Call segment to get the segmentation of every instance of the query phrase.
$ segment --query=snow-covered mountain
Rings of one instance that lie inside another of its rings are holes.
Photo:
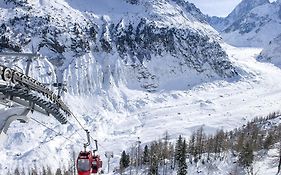
[[[115,151],[110,172],[119,165],[119,157],[122,150],[126,150],[135,143],[139,136],[142,142],[142,146],[161,137],[164,132],[168,131],[171,136],[171,142],[181,134],[187,137],[196,129],[203,126],[207,133],[214,133],[218,129],[224,129],[228,130],[236,128],[257,116],[265,115],[280,108],[281,85],[275,83],[281,75],[281,71],[272,65],[255,61],[255,56],[259,54],[260,49],[238,49],[225,44],[217,31],[207,24],[206,17],[193,4],[178,0],[43,0],[1,0],[0,5],[0,51],[28,52],[35,50],[47,57],[47,61],[34,61],[29,74],[45,83],[49,83],[54,80],[55,74],[63,73],[68,92],[64,94],[63,99],[81,122],[99,142],[100,154],[105,161],[104,151]],[[62,126],[54,119],[35,113],[30,115],[52,129],[42,126],[32,120],[27,124],[14,123],[9,130],[8,138],[0,152],[0,174],[6,174],[17,167],[22,170],[38,169],[42,171],[42,166],[51,166],[53,171],[59,167],[66,169],[70,168],[74,161],[72,156],[82,149],[84,132],[73,118],[69,118],[69,123]],[[225,168],[220,168],[214,172],[225,173]],[[261,173],[267,173],[265,167]],[[190,174],[197,173],[195,169]]]
[[[134,90],[140,90],[141,96],[149,91],[161,92],[166,91],[190,89],[196,85],[216,80],[222,80],[230,78],[239,78],[238,70],[221,45],[223,41],[217,32],[205,22],[204,15],[192,4],[177,0],[168,1],[164,0],[102,0],[5,0],[0,2],[0,51],[27,52],[34,50],[47,57],[49,64],[39,60],[35,61],[31,68],[30,74],[44,83],[50,83],[54,78],[54,71],[58,74],[63,73],[68,91],[64,98],[66,102],[86,127],[90,128],[91,132],[100,141],[116,142],[115,139],[127,134],[134,135],[140,121],[135,117],[130,117],[129,113],[134,113],[146,105],[146,99],[134,99]],[[53,132],[31,121],[28,125],[15,124],[11,127],[8,139],[1,151],[3,155],[0,168],[3,173],[8,171],[4,166],[14,170],[17,165],[21,168],[36,164],[48,164],[55,168],[59,164],[67,166],[72,151],[78,152],[82,146],[81,141],[77,144],[68,143]],[[46,120],[44,116],[34,114],[44,123],[74,140],[82,140],[77,133],[84,134],[76,125],[61,126],[54,120],[50,119]],[[111,148],[117,150],[126,149],[126,143],[131,144],[130,136],[121,139],[125,144],[118,142],[116,149],[109,145],[103,150]],[[74,119],[70,117],[70,123],[75,123]]]
[[[262,5],[267,4],[270,2],[267,0],[258,0],[250,1],[248,0],[244,0],[240,2],[228,16],[224,18],[220,17],[210,17],[208,20],[211,25],[215,27],[216,30],[221,31],[225,30],[225,29],[231,25],[236,21],[242,18],[243,16],[247,15],[250,11],[256,7]]]
[[[274,1],[264,0],[244,0],[225,18],[211,17],[207,17],[207,20],[214,28],[220,32],[223,38],[226,42],[235,46],[252,46],[257,47],[264,48],[260,55],[258,57],[258,61],[268,61],[280,67],[280,60],[281,56],[280,49],[280,39],[281,31],[277,29],[281,28],[281,0]]]
[[[150,91],[160,89],[175,78],[180,78],[190,85],[209,79],[214,79],[237,76],[237,73],[220,45],[221,39],[217,32],[204,22],[203,15],[194,5],[177,0],[171,2],[162,0],[132,1],[119,0],[114,2],[108,1],[93,1],[85,0],[81,1],[65,0],[51,1],[37,0],[19,1],[15,0],[2,2],[1,15],[2,19],[1,30],[1,50],[28,51],[32,47],[50,60],[53,64],[66,72],[66,82],[76,82],[68,85],[70,92],[75,91],[74,94],[87,93],[91,91],[100,90],[111,84],[117,85],[121,81],[125,82],[126,86],[133,88],[144,88]],[[77,67],[84,66],[78,71],[96,70],[89,73],[87,78],[83,73],[74,73]],[[79,84],[86,84],[83,88]]]
[[[239,46],[252,46],[263,47],[267,45],[271,40],[279,35],[280,31],[275,29],[281,28],[281,20],[280,16],[281,12],[281,1],[270,2],[267,0],[244,0],[225,18],[219,18],[215,17],[209,18],[209,23],[220,32],[225,41],[232,45]]]

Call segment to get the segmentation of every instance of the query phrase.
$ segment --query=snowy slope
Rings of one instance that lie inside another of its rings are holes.
[[[203,125],[205,130],[209,133],[213,133],[222,128],[228,130],[238,127],[257,116],[267,115],[270,112],[279,110],[281,93],[281,85],[277,83],[281,74],[281,70],[269,64],[257,62],[254,57],[260,52],[260,49],[253,49],[249,48],[239,49],[228,46],[224,46],[229,54],[239,67],[243,68],[246,72],[241,80],[236,82],[218,81],[197,86],[189,90],[179,90],[165,91],[150,93],[138,90],[134,90],[122,87],[117,91],[110,90],[106,94],[94,95],[90,97],[86,97],[67,95],[65,99],[87,128],[91,128],[91,132],[99,142],[101,155],[105,151],[114,151],[115,157],[112,161],[113,167],[118,165],[119,156],[122,150],[126,149],[135,143],[139,136],[143,144],[148,143],[163,136],[164,131],[168,131],[174,139],[180,134],[187,137],[196,129]],[[16,166],[30,167],[36,164],[48,164],[55,168],[59,164],[65,166],[71,162],[73,149],[77,152],[82,148],[80,135],[74,134],[79,129],[78,125],[72,118],[70,121],[74,126],[60,126],[53,118],[46,121],[46,117],[35,114],[32,115],[47,125],[62,133],[66,137],[72,136],[69,138],[77,141],[77,145],[55,134],[55,133],[31,121],[28,125],[24,124],[17,124],[9,130],[9,138],[2,152],[1,163],[5,160],[6,164],[2,164],[2,172],[6,171],[4,167],[14,168]],[[113,106],[105,102],[107,97]],[[80,129],[78,132],[82,135],[85,133]],[[260,175],[265,171],[259,171]],[[108,104],[103,106],[100,104]]]
[[[269,62],[274,64],[275,65],[279,67],[281,66],[281,35],[279,35],[279,36],[275,38],[271,41],[270,41],[269,45],[264,48],[260,54],[258,58],[259,61]]]
[[[262,49],[253,48],[235,48],[224,44],[217,32],[205,23],[195,8],[192,14],[188,12],[188,8],[177,1],[151,0],[140,1],[136,4],[131,4],[121,0],[110,1],[86,0],[81,1],[67,0],[28,0],[28,4],[21,1],[11,1],[20,3],[0,3],[0,17],[5,25],[1,25],[1,35],[6,37],[2,41],[1,49],[5,51],[31,51],[32,45],[43,55],[48,57],[48,60],[39,61],[32,65],[31,75],[45,82],[53,82],[56,76],[54,72],[63,72],[68,91],[63,98],[85,127],[90,129],[91,133],[99,142],[100,153],[104,159],[104,151],[113,151],[115,155],[112,161],[112,168],[117,167],[121,151],[135,144],[138,136],[144,144],[159,138],[167,131],[175,138],[180,134],[188,137],[192,131],[203,125],[208,133],[212,133],[221,128],[228,130],[235,128],[253,118],[280,109],[281,84],[276,84],[281,73],[279,69],[270,64],[257,62],[255,58]],[[58,167],[69,168],[73,163],[73,152],[78,153],[82,148],[84,132],[74,118],[70,118],[69,124],[62,126],[54,119],[34,113],[30,116],[38,120],[54,130],[48,129],[32,120],[27,124],[14,123],[9,130],[9,138],[0,151],[0,174],[4,174],[18,167],[26,171],[31,168],[42,169],[42,165],[51,166],[53,171]],[[57,134],[53,130],[62,134]],[[24,65],[23,61],[20,66]]]

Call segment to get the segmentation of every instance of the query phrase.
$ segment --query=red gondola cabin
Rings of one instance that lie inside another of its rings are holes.
[[[90,175],[92,171],[92,167],[93,157],[91,151],[85,152],[83,152],[81,151],[77,159],[77,167],[78,175]]]
[[[102,167],[102,162],[99,155],[95,155],[93,156],[92,169],[92,173],[98,173],[99,171]]]

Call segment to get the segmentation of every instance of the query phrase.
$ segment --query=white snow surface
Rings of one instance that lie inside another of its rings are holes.
[[[129,89],[121,83],[117,87],[113,85],[105,90],[87,95],[74,96],[66,93],[64,99],[82,124],[91,131],[91,135],[99,142],[99,153],[105,161],[104,151],[113,151],[115,156],[112,160],[111,172],[118,164],[121,152],[134,145],[139,137],[143,145],[163,137],[164,132],[168,131],[173,140],[180,134],[188,138],[194,130],[202,126],[208,134],[214,133],[219,129],[230,130],[240,126],[255,117],[262,116],[280,109],[281,87],[279,79],[281,75],[281,70],[272,64],[257,62],[255,58],[262,50],[257,48],[237,48],[227,45],[223,45],[233,62],[246,72],[239,81],[216,81],[209,83],[204,83],[191,88],[184,88],[178,89],[179,84],[183,84],[181,78],[168,85],[166,90],[150,93],[134,89]],[[53,131],[42,126],[32,120],[27,124],[14,123],[8,131],[8,138],[0,152],[0,174],[4,174],[9,170],[18,166],[25,169],[35,167],[41,169],[40,165],[51,166],[54,172],[58,166],[68,169],[73,163],[72,156],[73,150],[76,154],[83,148],[81,135],[86,135],[74,118],[70,117],[69,124],[61,125],[54,119],[35,113],[30,115],[64,136],[58,136]],[[261,168],[258,174],[263,175],[267,172],[276,172],[276,165],[270,169]],[[224,174],[229,165],[225,164],[218,170],[214,170],[213,174]],[[197,174],[196,169],[191,168],[189,174]],[[36,65],[31,72],[36,75]],[[256,166],[267,162],[256,162]],[[71,142],[63,137],[71,138]]]
[[[92,53],[87,54],[80,59],[70,60],[66,64],[73,63],[64,71],[68,86],[68,92],[64,94],[64,100],[85,128],[89,129],[93,137],[99,141],[99,153],[104,161],[106,160],[104,156],[105,151],[113,151],[115,156],[111,161],[112,165],[109,174],[113,174],[112,170],[118,166],[121,152],[134,145],[139,137],[143,145],[160,138],[168,131],[173,141],[180,134],[188,138],[194,130],[202,126],[209,135],[220,129],[230,130],[240,126],[255,117],[266,115],[271,112],[278,111],[280,107],[281,87],[280,80],[281,70],[272,64],[257,62],[255,58],[260,52],[261,48],[237,48],[227,45],[223,45],[229,55],[232,62],[241,69],[241,78],[237,80],[217,80],[213,81],[191,70],[181,76],[170,76],[163,78],[160,91],[150,93],[139,89],[135,83],[127,84],[126,81],[129,77],[129,70],[122,69],[114,54],[109,59],[105,59],[100,63],[94,59]],[[52,129],[48,129],[32,120],[26,124],[15,122],[8,131],[7,141],[2,145],[0,152],[0,174],[6,174],[17,167],[26,171],[31,168],[42,170],[42,165],[51,167],[53,171],[59,167],[66,169],[73,165],[73,151],[77,157],[79,151],[83,149],[83,144],[86,138],[85,133],[73,117],[69,117],[69,123],[61,126],[54,118],[41,115],[35,112],[29,115]],[[33,5],[38,7],[38,15],[49,12],[51,16],[62,16],[61,20],[71,18],[82,23],[88,12],[94,11],[97,19],[102,18],[106,20],[119,20],[118,14],[123,17],[129,11],[127,18],[135,19],[133,14],[140,13],[153,16],[154,10],[166,17],[158,20],[160,26],[173,24],[181,27],[185,25],[209,34],[213,33],[215,39],[218,35],[212,28],[195,21],[191,18],[180,14],[163,1],[151,1],[140,6],[129,5],[120,0],[82,0],[78,1],[72,0],[29,0]],[[55,76],[47,73],[55,71],[51,64],[46,61],[37,61],[32,65],[30,74],[44,83],[54,82]],[[231,165],[231,157],[228,163],[218,165],[220,168],[212,174],[224,174],[233,167],[226,167]],[[257,175],[263,175],[272,172],[276,172],[276,166],[268,168],[261,168]],[[0,2],[1,12],[1,20],[5,20],[8,7]],[[64,9],[63,13],[55,14],[51,8]],[[267,159],[263,162],[257,161],[254,168],[266,163]],[[196,169],[191,168],[189,174],[197,174]],[[150,5],[154,3],[161,3],[163,4],[152,8]],[[153,65],[156,65],[162,61],[155,58]],[[107,55],[99,55],[99,58],[108,58]],[[156,8],[165,6],[166,11]],[[82,16],[80,11],[87,11]],[[60,20],[53,24],[60,25]],[[93,7],[89,4],[99,4]],[[102,77],[106,83],[102,84]],[[53,130],[63,135],[58,135]],[[117,73],[111,73],[112,69]],[[106,163],[104,169],[108,169]],[[17,13],[21,13],[20,9]]]
[[[268,46],[263,49],[259,57],[260,60],[265,61],[272,63],[277,66],[280,67],[281,65],[281,35],[279,35],[279,36],[273,39]]]

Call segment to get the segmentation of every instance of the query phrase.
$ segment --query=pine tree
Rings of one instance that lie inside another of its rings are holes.
[[[273,137],[271,133],[269,133],[266,138],[263,145],[264,149],[268,150],[269,148],[273,143]]]
[[[25,168],[22,168],[21,175],[25,175]]]
[[[279,145],[279,157],[278,170],[277,174],[279,174],[281,170],[281,142]]]
[[[56,175],[62,175],[62,172],[60,168],[58,168],[55,174]]]
[[[211,160],[210,159],[210,154],[214,152],[214,141],[213,137],[210,136],[207,140],[205,144],[206,144],[205,148],[206,146],[207,157],[207,161]]]
[[[195,149],[195,137],[196,139],[195,134],[194,132],[191,136],[191,139],[189,141],[189,147],[188,145],[189,154],[192,155],[191,157],[190,155],[190,161],[192,164],[192,156],[194,157],[198,157],[197,156]]]
[[[48,165],[47,170],[47,175],[53,175],[53,174],[50,167]]]
[[[36,168],[34,169],[31,170],[31,175],[38,175],[37,169]]]
[[[158,175],[158,159],[156,155],[154,153],[151,157],[151,163],[148,175]]]
[[[149,153],[148,146],[146,145],[145,144],[143,155],[143,163],[145,164],[149,163],[149,158],[150,160]]]
[[[258,150],[258,143],[259,133],[259,129],[255,123],[253,123],[251,127],[252,127],[251,130],[251,138],[252,136],[251,140],[253,141],[252,143],[253,147],[253,151],[254,149],[255,151]]]
[[[65,170],[64,173],[64,175],[71,175],[71,172],[69,170]]]
[[[225,141],[226,143],[226,138],[225,134],[223,130],[219,130],[216,134],[214,138],[215,143],[214,145],[214,149],[216,150],[214,150],[217,156],[220,156],[221,152],[225,151],[226,150],[225,145],[226,147]]]
[[[130,163],[130,159],[129,154],[128,156],[124,150],[121,155],[121,158],[119,163],[120,167],[120,171],[123,172],[125,169],[126,168],[128,167]]]
[[[176,168],[174,166],[176,165],[174,163],[175,159],[174,161],[175,155],[175,150],[174,145],[175,144],[171,143],[169,145],[170,156],[169,161],[170,159],[170,168],[172,169]]]
[[[158,175],[158,166],[160,162],[161,158],[161,141],[157,142],[156,141],[152,143],[150,147],[150,160],[149,175]]]
[[[187,152],[187,146],[186,141],[185,139],[182,143],[180,152],[180,156],[178,164],[178,168],[177,175],[186,175],[187,173],[187,166],[186,162]]]
[[[196,132],[195,148],[196,155],[198,156],[198,159],[201,159],[202,154],[204,151],[204,145],[206,137],[204,133],[203,132],[203,127],[200,127]],[[197,157],[196,158],[197,160]]]
[[[14,172],[14,175],[20,175],[20,172],[18,168],[16,168]]]
[[[238,135],[238,139],[236,145],[235,144],[235,149],[238,153],[241,152],[241,151],[243,148],[244,143],[245,139],[245,133],[241,131],[236,131],[237,135]]]
[[[168,149],[169,139],[169,133],[166,131],[165,133],[163,147],[163,158],[166,159],[169,157],[169,149],[168,151],[169,147]]]
[[[243,148],[239,155],[239,160],[238,160],[240,165],[247,169],[252,171],[252,165],[254,158],[252,144],[251,146],[250,141],[248,141],[243,147]]]
[[[178,164],[180,160],[181,156],[182,144],[183,140],[182,142],[182,136],[180,135],[176,143],[175,152],[175,164]]]
[[[43,165],[42,175],[47,175],[47,172],[45,167]]]

